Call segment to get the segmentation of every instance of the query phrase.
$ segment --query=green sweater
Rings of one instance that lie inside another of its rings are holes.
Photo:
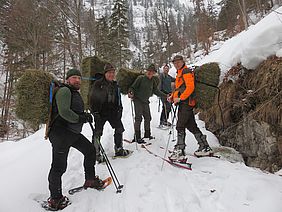
[[[145,75],[141,75],[137,77],[137,78],[130,88],[129,91],[133,93],[134,94],[134,98],[136,98],[145,103],[147,103],[149,102],[149,98],[154,94],[160,97],[166,97],[166,94],[162,92],[158,89],[158,86],[156,81],[154,78],[150,79]]]
[[[56,96],[55,96],[58,109],[58,112],[61,117],[71,123],[78,123],[79,121],[79,115],[76,113],[71,109],[71,105],[72,95],[70,89],[66,87],[62,87],[57,91]]]

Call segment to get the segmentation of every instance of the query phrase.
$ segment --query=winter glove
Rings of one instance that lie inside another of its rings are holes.
[[[92,123],[93,121],[92,115],[89,113],[84,112],[83,114],[79,115],[79,122],[82,123],[86,123],[87,122]]]
[[[134,95],[133,92],[129,92],[128,95],[129,98],[133,99]]]

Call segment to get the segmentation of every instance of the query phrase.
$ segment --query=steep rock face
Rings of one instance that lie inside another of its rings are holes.
[[[229,74],[237,73],[238,79],[234,82],[230,80],[222,83],[220,87],[220,96],[219,101],[221,108],[218,105],[216,100],[214,107],[200,114],[200,118],[206,121],[206,127],[217,135],[222,145],[233,147],[242,154],[247,165],[257,167],[272,172],[276,171],[282,168],[282,116],[281,108],[282,68],[282,58],[273,57],[266,60],[255,70],[247,70],[239,65],[230,70]]]

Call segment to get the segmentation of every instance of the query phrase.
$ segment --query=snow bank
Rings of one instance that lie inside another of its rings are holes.
[[[280,7],[261,20],[261,21],[254,25],[249,27],[249,29],[228,40],[223,44],[221,48],[217,50],[212,52],[201,60],[197,62],[197,65],[200,65],[211,62],[219,62],[222,72],[222,77],[230,68],[238,63],[242,63],[243,66],[249,69],[254,69],[264,60],[269,56],[274,55],[281,56],[282,40],[282,7]]]

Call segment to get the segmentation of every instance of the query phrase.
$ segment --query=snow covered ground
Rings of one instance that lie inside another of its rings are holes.
[[[208,211],[219,212],[282,212],[282,177],[264,172],[246,166],[240,162],[232,163],[223,158],[197,158],[190,156],[189,161],[193,163],[191,171],[177,168],[165,163],[161,172],[162,161],[140,148],[135,149],[135,144],[124,144],[125,148],[134,150],[133,155],[126,159],[118,159],[112,160],[111,157],[114,153],[113,148],[113,132],[108,124],[105,127],[102,142],[119,179],[124,186],[122,193],[116,194],[113,184],[104,191],[100,192],[96,190],[86,190],[69,197],[73,203],[63,211],[68,212],[133,212],[137,211],[142,212],[204,212]],[[29,137],[18,142],[5,142],[0,144],[0,212],[35,212],[44,211],[32,198],[38,198],[47,199],[49,195],[47,179],[51,161],[51,147],[49,142],[43,139],[44,128]],[[67,194],[68,189],[82,184],[84,180],[82,165],[83,156],[77,151],[71,148],[68,160],[68,168],[63,177],[63,193]],[[156,138],[148,148],[160,155],[164,155],[164,150],[159,147],[165,147],[169,131],[157,129],[160,113],[157,112],[158,100],[155,96],[151,100],[151,110],[153,119],[151,123],[153,134]],[[124,110],[123,115],[123,122],[126,129],[124,137],[129,139],[133,138],[133,131],[130,102],[127,97],[123,97]],[[206,130],[202,121],[198,120],[198,124],[203,133],[207,135],[209,143],[215,148],[219,145],[214,135]],[[186,150],[191,155],[197,147],[196,142],[192,135],[188,134],[186,140],[187,145]],[[102,178],[106,178],[109,174],[105,165],[96,165],[96,172]],[[89,126],[85,125],[82,133],[90,139],[92,134]],[[173,148],[174,143],[170,142],[169,149]]]

